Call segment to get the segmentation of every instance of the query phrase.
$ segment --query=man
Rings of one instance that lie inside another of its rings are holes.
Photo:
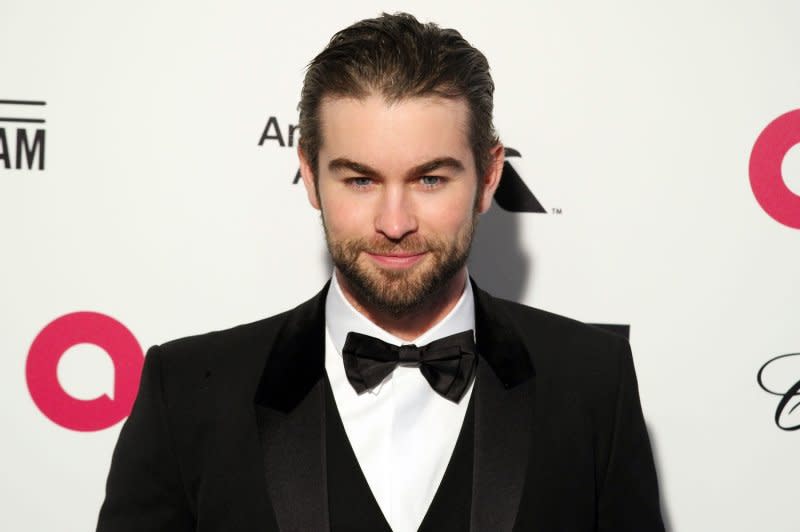
[[[98,531],[444,531],[662,531],[655,473],[628,345],[622,338],[545,312],[491,297],[469,281],[465,266],[478,216],[489,208],[503,169],[503,150],[492,127],[493,85],[485,58],[455,31],[421,24],[407,14],[364,20],[338,33],[308,68],[300,100],[300,167],[310,204],[320,212],[335,270],[330,282],[315,298],[283,314],[228,330],[171,342],[148,351],[137,401],[117,443]]]

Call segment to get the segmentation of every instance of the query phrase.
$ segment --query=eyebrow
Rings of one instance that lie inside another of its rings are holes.
[[[463,171],[465,167],[462,162],[455,158],[447,156],[448,157],[439,157],[416,166],[409,170],[406,175],[409,177],[413,176],[424,175],[442,168],[449,168],[456,171]],[[364,164],[345,158],[335,158],[328,165],[329,170],[333,172],[335,171],[348,170],[369,177],[383,177],[380,172]]]

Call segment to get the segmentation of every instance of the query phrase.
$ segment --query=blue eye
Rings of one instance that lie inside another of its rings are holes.
[[[420,181],[424,186],[429,187],[433,187],[438,185],[442,183],[442,178],[438,176],[421,176]]]
[[[372,184],[373,180],[367,177],[355,177],[357,178],[352,178],[348,180],[349,184],[357,188],[363,188],[368,186]]]

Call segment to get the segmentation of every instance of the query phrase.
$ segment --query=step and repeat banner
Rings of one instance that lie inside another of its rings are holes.
[[[250,322],[289,308],[316,293],[330,274],[318,212],[310,208],[297,173],[297,105],[304,67],[334,32],[360,19],[401,10],[458,30],[488,56],[497,88],[495,122],[508,154],[504,177],[515,185],[481,220],[469,269],[480,285],[499,295],[592,323],[614,326],[632,342],[643,406],[656,457],[667,524],[675,532],[797,531],[797,474],[800,468],[800,151],[800,4],[794,0],[675,2],[499,1],[188,2],[2,1],[0,12],[0,369],[1,530],[79,532],[93,530],[116,437],[134,399],[146,348],[169,339]]]

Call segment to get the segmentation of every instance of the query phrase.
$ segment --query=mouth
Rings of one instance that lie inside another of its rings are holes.
[[[365,252],[366,255],[371,258],[374,262],[383,267],[393,269],[405,269],[413,266],[423,259],[427,252],[413,253],[393,252],[395,253],[377,253]]]

